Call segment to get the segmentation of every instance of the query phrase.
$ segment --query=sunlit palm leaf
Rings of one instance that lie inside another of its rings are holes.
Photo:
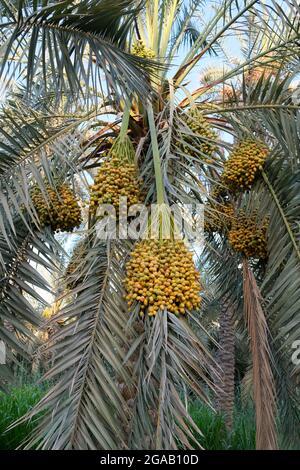
[[[118,242],[104,243],[91,235],[90,241],[86,240],[89,246],[81,270],[81,280],[74,289],[65,305],[53,321],[64,319],[65,323],[52,339],[49,349],[53,354],[53,365],[46,375],[46,379],[57,379],[56,383],[29,415],[30,417],[44,410],[43,418],[35,430],[28,445],[29,447],[37,443],[40,449],[117,449],[127,444],[125,431],[129,413],[128,408],[119,388],[117,379],[130,383],[130,377],[123,366],[123,361],[126,350],[126,334],[127,312],[123,297],[124,295],[122,284],[123,274],[123,265],[127,249]]]
[[[39,341],[34,332],[41,327],[42,322],[41,317],[37,312],[35,305],[42,306],[46,304],[44,297],[46,292],[51,292],[51,288],[42,270],[51,273],[58,270],[59,262],[59,246],[50,233],[29,232],[20,218],[14,221],[17,231],[13,241],[13,246],[9,246],[4,237],[0,235],[0,253],[4,268],[0,267],[1,286],[0,291],[0,338],[5,342],[7,353],[7,366],[10,367],[21,358],[31,361]]]

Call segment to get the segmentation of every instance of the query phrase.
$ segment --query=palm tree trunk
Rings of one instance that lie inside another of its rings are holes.
[[[234,313],[232,305],[228,301],[223,301],[221,307],[219,321],[220,325],[219,336],[219,342],[220,348],[217,354],[217,361],[221,369],[221,374],[215,381],[217,388],[216,407],[224,416],[226,428],[230,431],[232,427],[233,421],[234,395],[234,384],[235,362],[235,343],[234,320]]]

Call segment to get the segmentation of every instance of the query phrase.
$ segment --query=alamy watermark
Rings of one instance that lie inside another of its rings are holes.
[[[98,206],[97,213],[98,220],[96,225],[97,237],[102,240],[113,239],[131,239],[136,240],[149,238],[154,239],[162,238],[167,239],[173,238],[178,239],[184,238],[191,243],[201,244],[203,242],[204,228],[204,204],[174,204],[170,206],[166,204],[153,204],[149,206],[142,204],[136,204],[128,207],[126,197],[120,197],[119,204],[116,208],[113,204],[102,204]]]

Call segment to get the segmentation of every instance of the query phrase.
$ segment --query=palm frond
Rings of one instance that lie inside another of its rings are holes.
[[[27,448],[37,444],[40,449],[118,449],[121,445],[126,447],[126,426],[130,412],[118,386],[118,380],[130,384],[131,379],[123,365],[126,349],[126,334],[127,312],[123,297],[124,293],[122,284],[124,260],[127,248],[119,242],[104,243],[96,238],[93,231],[87,240],[89,249],[85,256],[81,272],[81,280],[66,300],[66,304],[52,321],[64,319],[65,323],[52,339],[48,349],[53,353],[53,365],[44,378],[56,380],[55,384],[35,408],[26,417],[31,418],[43,410],[43,418],[31,437]]]
[[[88,0],[78,3],[66,0],[62,2],[53,3],[49,1],[27,2],[21,1],[12,2],[18,12],[5,7],[7,2],[3,1],[0,5],[6,9],[7,19],[0,24],[0,30],[4,30],[10,41],[6,42],[5,53],[2,60],[1,75],[10,78],[22,73],[25,77],[28,91],[32,89],[36,75],[40,70],[45,90],[47,90],[49,81],[56,88],[57,92],[71,92],[74,96],[83,91],[83,83],[87,88],[91,87],[96,92],[102,88],[117,91],[119,85],[129,93],[133,91],[138,92],[142,96],[147,96],[151,91],[148,79],[148,74],[143,67],[147,61],[129,55],[126,51],[126,38],[133,20],[143,3],[132,0],[118,0],[112,4],[109,0]],[[102,72],[105,76],[107,85],[103,85]]]
[[[243,262],[244,286],[244,298],[245,314],[248,326],[252,354],[253,368],[253,389],[256,411],[256,449],[273,450],[277,448],[276,417],[276,392],[274,378],[271,366],[271,352],[268,339],[269,333],[265,316],[262,305],[263,301],[253,274],[249,267],[247,260],[245,258]]]

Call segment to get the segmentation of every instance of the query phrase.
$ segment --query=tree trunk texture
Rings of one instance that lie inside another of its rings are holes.
[[[219,336],[219,343],[220,347],[217,353],[216,360],[221,369],[220,377],[216,378],[215,383],[217,387],[216,394],[216,405],[217,411],[221,412],[224,416],[226,428],[230,431],[232,428],[233,420],[234,398],[234,387],[235,365],[235,343],[234,320],[234,315],[233,308],[229,302],[223,302],[221,306],[219,321],[220,325]]]

